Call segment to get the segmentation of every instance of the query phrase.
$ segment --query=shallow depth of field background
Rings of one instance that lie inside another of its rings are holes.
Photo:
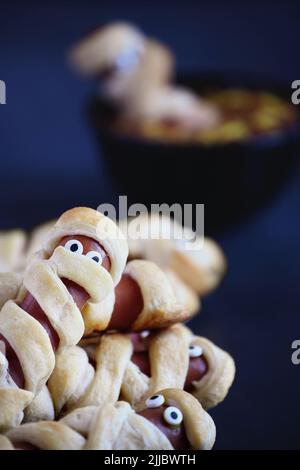
[[[0,107],[0,144],[1,166],[0,229],[21,226],[29,229],[36,224],[57,216],[64,210],[75,205],[88,205],[96,207],[103,202],[116,202],[116,195],[99,159],[94,137],[85,119],[85,101],[93,89],[92,84],[77,77],[66,65],[65,52],[76,38],[98,23],[119,19],[129,20],[137,24],[147,33],[169,44],[175,53],[179,71],[237,69],[251,74],[278,79],[288,88],[293,80],[300,79],[300,46],[299,29],[300,5],[295,2],[242,1],[169,1],[165,2],[117,1],[87,1],[2,2],[0,8],[0,79],[7,83],[7,104]],[[216,449],[263,449],[300,448],[298,426],[299,408],[300,367],[291,364],[291,342],[300,337],[300,309],[299,290],[300,268],[299,240],[300,218],[300,174],[298,169],[288,185],[270,205],[259,212],[245,224],[218,237],[229,259],[229,272],[221,287],[210,297],[204,301],[201,315],[191,322],[197,334],[206,335],[232,353],[237,363],[236,382],[224,403],[212,411],[217,427]],[[136,170],[136,178],[145,178],[142,165]]]

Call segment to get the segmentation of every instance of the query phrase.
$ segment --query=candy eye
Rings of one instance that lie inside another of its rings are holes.
[[[79,254],[81,255],[83,252],[83,246],[80,241],[79,241],[75,239],[70,239],[72,240],[67,241],[65,245],[64,244],[64,248],[74,253]]]
[[[90,251],[85,255],[90,258],[94,261],[99,264],[102,264],[102,257],[100,253],[96,251]]]
[[[173,406],[170,406],[165,409],[163,413],[164,420],[169,424],[172,425],[180,425],[183,420],[183,416],[181,411],[177,408]]]
[[[194,345],[190,345],[189,348],[189,357],[196,358],[201,356],[203,352],[202,348],[199,346]]]
[[[161,406],[165,401],[164,397],[161,395],[157,394],[152,396],[146,400],[146,406],[149,408],[157,408]]]
[[[141,338],[143,338],[143,339],[148,337],[150,335],[150,331],[149,330],[145,330],[140,333]]]

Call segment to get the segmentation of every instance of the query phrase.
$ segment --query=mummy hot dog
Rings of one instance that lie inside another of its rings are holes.
[[[91,309],[89,317],[85,317],[86,334],[99,330],[138,331],[144,329],[152,329],[164,327],[189,318],[190,312],[180,303],[175,295],[171,284],[168,278],[160,268],[150,261],[138,260],[134,260],[128,263],[123,274],[120,282],[113,293],[101,305],[96,305]],[[97,323],[94,318],[101,318],[102,320]]]
[[[143,51],[144,43],[144,38],[141,32],[133,26],[125,23],[113,23],[105,26],[100,27],[78,42],[71,51],[70,57],[74,63],[82,73],[89,75],[109,74],[107,73],[118,71],[118,66],[121,71],[127,67],[135,65],[138,58],[138,54]]]
[[[23,416],[22,411],[42,389],[55,366],[55,350],[78,343],[84,331],[83,317],[89,314],[89,309],[110,295],[121,276],[127,258],[127,244],[121,236],[117,236],[118,232],[114,223],[100,213],[88,208],[75,208],[63,214],[49,234],[43,248],[27,267],[17,301],[8,300],[0,311],[0,427],[2,429],[18,424]]]
[[[149,398],[136,413],[127,402],[119,402],[112,404],[106,404],[100,407],[92,406],[81,408],[73,411],[59,422],[42,421],[37,423],[24,424],[11,430],[5,435],[0,436],[0,450],[108,450],[200,450],[209,449],[213,446],[215,438],[215,426],[212,419],[192,396],[185,392],[173,389],[160,391],[157,395]]]
[[[128,223],[126,221],[122,221],[118,224],[127,238],[129,247],[129,256],[131,259],[138,258],[142,258],[150,260],[156,263],[163,269],[169,269],[175,272],[180,279],[201,296],[206,295],[216,288],[221,281],[226,270],[226,259],[221,249],[216,242],[208,238],[204,238],[203,244],[197,237],[193,239],[193,233],[186,228],[184,235],[180,225],[168,217],[154,214],[149,217],[148,215],[140,215]],[[141,237],[133,237],[137,231]],[[186,241],[190,242],[187,250]]]
[[[136,413],[128,403],[122,402],[104,405],[98,408],[92,407],[87,407],[75,410],[60,421],[88,438],[84,448],[91,450],[95,449],[108,450],[165,450],[210,449],[213,445],[215,438],[215,426],[212,419],[203,409],[196,399],[189,394],[180,390],[168,389],[159,392],[156,396],[152,397],[142,404]]]
[[[154,394],[161,388],[172,387],[186,390],[194,395],[206,409],[216,405],[225,398],[233,381],[235,370],[234,363],[230,355],[205,338],[194,336],[190,330],[182,325],[175,325],[170,328],[150,335],[143,338],[132,335],[133,347],[134,352],[124,374],[121,390],[122,397],[134,404],[139,402],[145,395]]]
[[[101,79],[105,93],[111,100],[122,99],[127,92],[144,51],[144,36],[137,28],[125,23],[115,23],[99,28],[78,42],[71,51],[70,56],[71,61],[76,68],[84,75],[97,77]]]
[[[234,363],[230,355],[216,346],[207,339],[193,335],[190,330],[181,325],[175,325],[170,328],[156,332],[145,331],[141,333],[132,333],[128,335],[112,334],[106,334],[99,338],[94,337],[83,340],[82,344],[90,359],[81,348],[75,347],[63,350],[57,360],[55,369],[49,381],[49,387],[54,403],[57,416],[69,409],[92,405],[101,405],[107,403],[115,403],[121,397],[133,405],[137,404],[146,397],[156,393],[159,389],[172,387],[188,391],[194,395],[206,409],[214,406],[224,399],[233,381],[235,370]]]
[[[49,381],[49,386],[54,402],[57,415],[64,409],[92,404],[101,404],[107,401],[115,402],[119,397],[123,374],[133,352],[131,340],[124,335],[105,335],[99,341],[99,334],[92,335],[85,337],[85,343],[101,343],[97,355],[99,359],[95,375],[84,351],[79,348],[72,348],[64,349],[57,357],[55,369]],[[168,279],[160,269],[149,261],[135,260],[128,263],[120,282],[116,287],[113,301],[104,302],[102,318],[106,321],[101,323],[100,330],[106,329],[131,331],[149,328],[166,327],[173,323],[188,318],[188,313],[178,303]],[[94,315],[100,317],[98,306]],[[95,322],[91,322],[93,326],[95,330]]]
[[[150,87],[156,87],[168,82],[172,78],[174,67],[174,59],[172,54],[165,46],[154,40],[148,39],[136,28],[129,24],[123,23],[114,23],[98,29],[78,42],[73,48],[70,55],[72,63],[83,75],[98,77],[101,81],[104,96],[127,109],[128,103],[132,101],[138,90],[142,91]]]
[[[133,120],[141,120],[153,122],[166,122],[193,130],[194,129],[204,129],[214,127],[219,121],[219,115],[217,110],[211,105],[205,103],[190,91],[174,86],[169,85],[167,86],[155,86],[144,89],[129,100],[125,111],[127,116]]]

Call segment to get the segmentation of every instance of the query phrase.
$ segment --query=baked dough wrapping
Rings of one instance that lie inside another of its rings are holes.
[[[143,303],[143,307],[129,327],[131,331],[139,331],[145,329],[152,329],[166,327],[177,322],[187,320],[192,313],[187,309],[185,304],[178,301],[178,297],[175,295],[174,288],[167,275],[155,264],[146,260],[133,260],[127,264],[123,274],[130,277],[137,285],[141,294]],[[110,329],[110,322],[113,314],[117,315],[118,311],[114,312],[115,302],[115,296],[112,292],[102,303],[93,305],[89,310],[89,322],[85,318],[86,328],[86,334],[91,334],[95,330],[102,331],[106,329]],[[128,327],[120,327],[115,329],[122,330],[126,330]],[[123,289],[122,280],[117,288]],[[126,289],[126,283],[123,288]]]
[[[154,334],[149,337],[148,353],[151,373],[150,378],[146,375],[131,361],[126,370],[123,380],[121,392],[123,397],[131,403],[136,404],[147,396],[151,395],[163,388],[184,388],[189,368],[190,354],[190,348],[198,347],[199,355],[207,362],[207,371],[199,381],[193,381],[190,392],[199,400],[205,409],[214,407],[225,398],[233,381],[235,373],[235,366],[232,357],[226,352],[205,338],[193,335],[192,331],[183,325],[178,324]]]
[[[150,375],[146,374],[133,359],[134,343],[130,334],[126,335],[110,333],[82,340],[81,344],[85,350],[77,346],[65,349],[58,355],[54,371],[49,381],[49,387],[53,400],[57,416],[76,408],[93,405],[102,405],[106,403],[115,403],[120,397],[135,406],[161,389],[166,388],[185,389],[191,358],[191,349],[194,357],[201,356],[205,362],[206,366],[205,373],[200,375],[197,380],[193,380],[188,389],[199,401],[205,409],[214,407],[225,398],[233,381],[235,373],[234,361],[230,355],[207,339],[193,334],[187,327],[178,324],[169,328],[151,332],[143,331],[137,339],[145,343],[144,354],[146,354],[150,365]]]
[[[24,252],[26,240],[26,235],[23,230],[15,229],[17,230],[12,230],[0,232],[0,272],[7,272],[16,271],[20,270],[23,266],[24,256]]]
[[[0,436],[0,449],[7,450],[28,448],[54,450],[166,450],[179,450],[188,448],[196,450],[209,449],[213,446],[215,439],[215,426],[213,420],[194,397],[184,391],[173,389],[168,389],[157,392],[161,400],[153,416],[151,411],[154,407],[147,402],[142,403],[136,412],[127,402],[108,403],[98,406],[89,406],[77,409],[67,415],[58,422],[46,421],[24,424],[8,431],[5,435]],[[176,442],[176,447],[171,437],[175,427],[184,433],[185,438]],[[168,410],[179,419],[176,423],[168,419]],[[162,425],[155,418],[158,412],[164,425]],[[148,414],[143,413],[150,410]]]
[[[28,449],[41,450],[81,450],[85,444],[85,438],[64,424],[59,422],[47,421],[40,421],[36,423],[28,423],[14,428],[7,432],[6,436],[0,436],[0,450]]]
[[[84,449],[93,450],[97,449],[106,450],[170,450],[175,449],[166,434],[153,422],[138,414],[148,407],[147,402],[141,403],[136,413],[127,402],[118,402],[114,404],[109,403],[98,408],[91,406],[74,410],[60,421],[88,438]],[[213,420],[194,397],[184,391],[173,389],[168,389],[157,392],[162,396],[166,405],[174,406],[182,412],[184,426],[191,450],[209,449],[213,446],[215,438],[215,426]]]
[[[40,394],[55,366],[55,353],[47,331],[37,319],[22,308],[22,303],[28,291],[38,304],[59,338],[59,350],[78,343],[84,332],[84,318],[92,306],[103,301],[111,293],[118,282],[125,265],[128,251],[126,242],[113,222],[99,212],[86,208],[75,208],[64,213],[49,233],[43,247],[31,261],[26,270],[16,301],[8,300],[3,306],[0,312],[0,333],[13,349],[19,361],[24,377],[25,390],[19,390],[10,374],[9,365],[5,355],[5,343],[0,341],[0,430],[19,424],[23,417],[22,410],[29,405],[33,398]],[[101,244],[108,254],[111,265],[109,272],[89,257],[74,253],[58,245],[62,238],[69,235],[74,236],[79,235],[89,237]],[[61,278],[71,281],[84,290],[89,297],[81,311]]]
[[[206,237],[202,239],[194,235],[193,232],[186,227],[184,229],[175,221],[165,215],[158,214],[154,214],[150,216],[143,214],[131,220],[120,220],[119,226],[127,238],[129,247],[129,259],[141,258],[150,260],[156,263],[163,269],[169,269],[176,273],[176,275],[196,293],[202,297],[213,291],[220,283],[226,271],[226,259],[219,245],[211,239]]]

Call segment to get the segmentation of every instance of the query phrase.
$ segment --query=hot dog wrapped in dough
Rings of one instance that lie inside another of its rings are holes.
[[[185,392],[173,389],[161,390],[157,395],[150,397],[145,403],[141,404],[139,410],[135,411],[125,402],[109,403],[99,407],[95,406],[89,406],[75,410],[58,422],[41,421],[37,423],[24,424],[11,430],[4,435],[0,435],[0,450],[143,450],[207,450],[212,448],[215,440],[215,426],[212,419],[192,396]]]
[[[84,448],[90,450],[187,450],[191,449],[198,450],[211,449],[215,440],[215,426],[213,421],[194,397],[184,391],[173,389],[163,390],[140,405],[138,410],[134,411],[127,402],[119,402],[112,404],[106,404],[98,408],[92,406],[79,409],[74,411],[60,421],[88,438]]]
[[[134,405],[150,394],[154,394],[161,388],[174,388],[183,389],[193,394],[206,409],[215,406],[225,398],[233,381],[235,373],[235,367],[233,359],[228,353],[221,349],[205,338],[193,335],[189,329],[182,325],[176,325],[158,332],[145,332],[130,335],[133,350],[122,379],[121,396]],[[101,348],[96,349],[96,363],[100,362],[100,358],[97,354]],[[93,347],[87,349],[88,354],[93,355]]]
[[[144,52],[145,42],[144,36],[138,29],[131,25],[126,23],[113,23],[99,28],[80,40],[73,47],[70,53],[70,60],[75,68],[84,75],[94,77],[101,80],[103,92],[110,99],[114,101],[122,100],[128,92],[137,70]]]
[[[115,286],[119,281],[126,262],[128,251],[126,242],[113,222],[99,212],[86,208],[75,208],[64,213],[47,236],[43,247],[31,261],[26,270],[16,300],[8,300],[3,306],[0,312],[0,430],[17,425],[23,419],[23,410],[41,391],[53,371],[55,364],[55,353],[65,347],[77,344],[84,333],[84,316],[88,315],[90,307],[102,301],[113,292]]]
[[[97,29],[79,41],[71,50],[70,59],[76,69],[84,75],[95,77],[100,80],[102,92],[107,99],[123,107],[125,103],[130,102],[138,91],[142,91],[149,87],[160,86],[166,83],[171,79],[174,69],[174,59],[172,53],[163,45],[154,39],[147,39],[139,29],[127,23],[112,23]]]
[[[143,260],[133,260],[127,264],[121,279],[114,292],[101,304],[92,306],[89,317],[85,319],[86,329],[86,335],[96,330],[138,331],[145,329],[153,329],[165,327],[178,322],[187,320],[190,316],[190,312],[178,300],[174,292],[174,289],[165,273],[155,264],[149,261]]]
[[[179,87],[168,85],[163,86],[154,86],[137,90],[136,94],[127,102],[124,111],[125,115],[130,119],[134,121],[141,120],[147,122],[160,122],[167,123],[192,130],[207,129],[214,127],[220,120],[218,111],[213,105],[206,103],[190,91]]]
[[[204,237],[203,239],[194,234],[191,230],[186,227],[182,228],[176,221],[165,215],[157,214],[145,215],[143,214],[129,221],[122,221],[118,224],[127,238],[129,249],[129,259],[139,258],[148,259],[159,265],[162,269],[173,271],[185,284],[202,297],[213,291],[220,283],[226,271],[226,259],[222,250],[218,244],[210,238]]]
[[[135,406],[149,395],[154,394],[162,388],[174,388],[183,389],[194,395],[201,403],[204,408],[210,408],[215,406],[225,398],[233,381],[235,372],[234,362],[230,355],[205,338],[193,335],[191,331],[182,325],[175,325],[171,327],[155,332],[146,331],[124,335],[118,334],[105,334],[99,337],[92,337],[84,339],[80,343],[84,350],[78,346],[64,349],[57,359],[54,371],[49,381],[49,387],[53,400],[57,417],[71,409],[92,405],[101,405],[107,403],[115,403],[120,397]]]

